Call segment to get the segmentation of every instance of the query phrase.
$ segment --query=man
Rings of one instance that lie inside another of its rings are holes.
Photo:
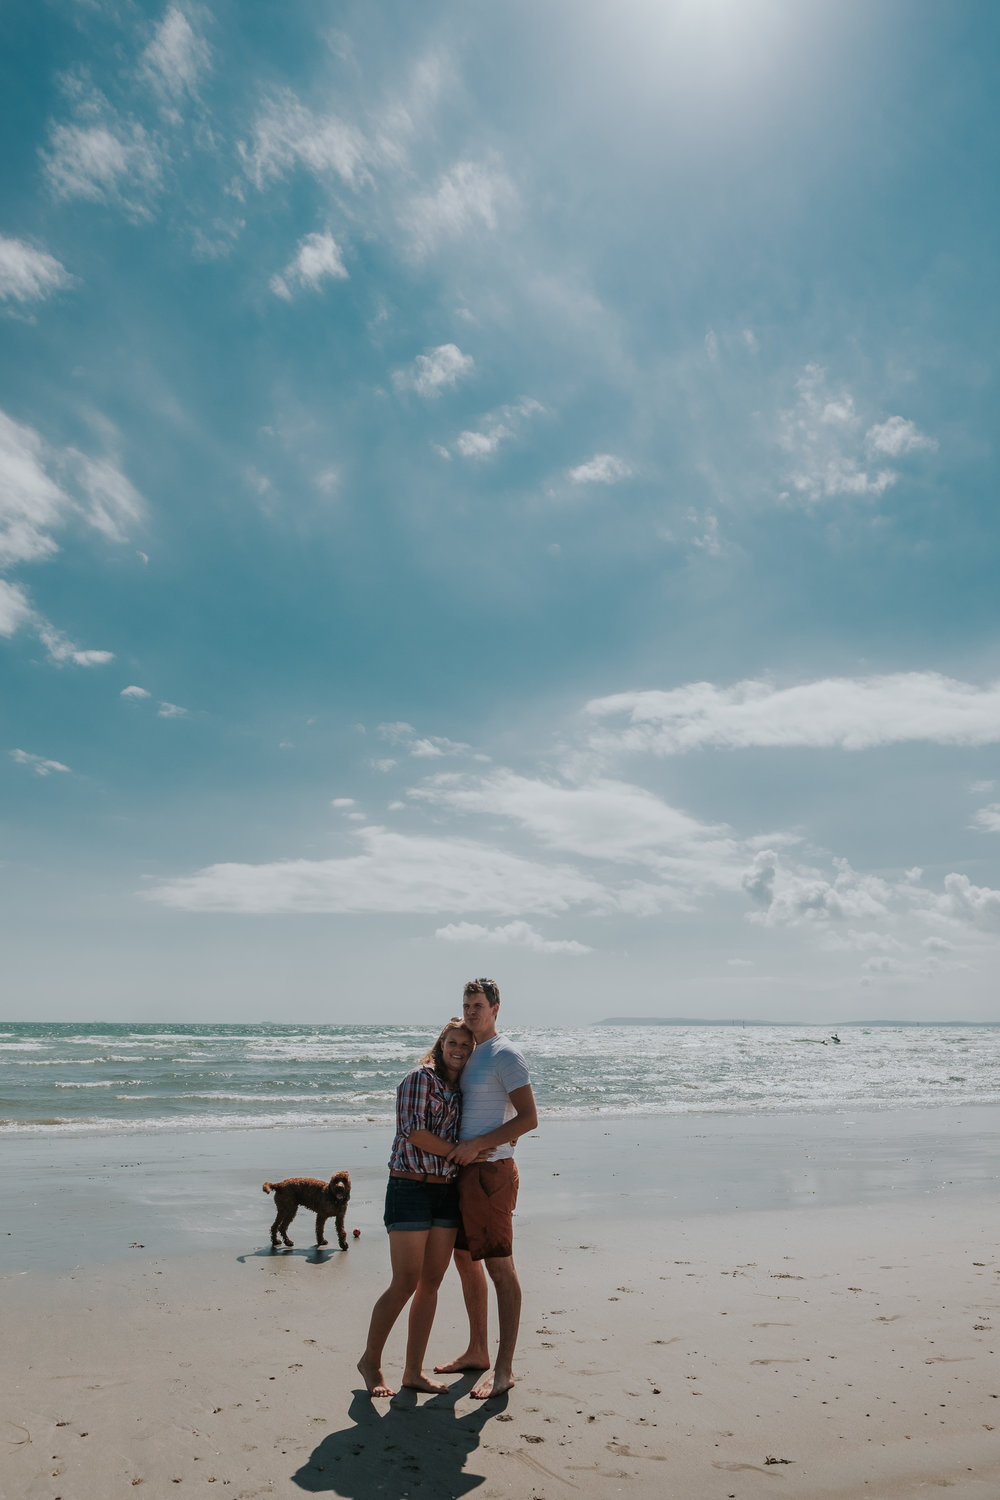
[[[537,1114],[525,1061],[519,1050],[495,1029],[501,994],[495,980],[475,979],[464,985],[463,1016],[477,1046],[461,1077],[463,1101],[460,1139],[449,1156],[460,1165],[459,1187],[462,1221],[453,1257],[461,1278],[470,1327],[468,1349],[457,1359],[434,1368],[440,1373],[490,1369],[488,1338],[488,1290],[484,1263],[498,1298],[499,1344],[495,1366],[470,1392],[477,1400],[504,1393],[514,1385],[512,1365],[520,1319],[521,1291],[512,1256],[512,1219],[519,1179],[512,1149],[517,1138],[537,1128]]]

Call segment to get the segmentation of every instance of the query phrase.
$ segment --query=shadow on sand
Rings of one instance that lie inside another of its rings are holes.
[[[464,1496],[484,1483],[485,1476],[466,1472],[466,1460],[478,1448],[481,1430],[507,1406],[506,1395],[489,1401],[458,1418],[455,1409],[457,1399],[468,1392],[478,1376],[456,1382],[446,1395],[432,1397],[418,1408],[416,1393],[403,1390],[386,1405],[374,1403],[365,1392],[356,1392],[348,1413],[353,1425],[324,1437],[307,1462],[291,1477],[297,1486],[308,1493],[330,1493],[353,1500],[409,1500],[421,1496],[434,1500]]]
[[[335,1243],[324,1247],[314,1245],[299,1247],[273,1247],[269,1245],[236,1257],[237,1263],[244,1264],[252,1259],[299,1258],[310,1264],[326,1264],[330,1259],[339,1258],[347,1253],[343,1251]]]

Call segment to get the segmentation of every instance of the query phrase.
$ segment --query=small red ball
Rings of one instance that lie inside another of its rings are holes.
[[[361,1236],[361,1230],[358,1228],[353,1228],[353,1237],[357,1239]]]

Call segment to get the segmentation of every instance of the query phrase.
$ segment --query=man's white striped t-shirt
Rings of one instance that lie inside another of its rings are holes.
[[[477,1045],[461,1076],[462,1108],[459,1138],[464,1141],[485,1134],[514,1117],[516,1110],[508,1097],[511,1092],[528,1084],[530,1080],[525,1059],[517,1047],[504,1036],[498,1035]],[[513,1156],[513,1149],[507,1142],[492,1150],[489,1160],[500,1160]]]

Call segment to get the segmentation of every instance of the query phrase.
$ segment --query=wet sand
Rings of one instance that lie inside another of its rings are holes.
[[[555,1123],[522,1144],[517,1258],[526,1294],[515,1391],[485,1405],[469,1399],[472,1377],[455,1378],[447,1397],[401,1396],[377,1404],[358,1391],[357,1360],[372,1303],[387,1281],[388,1254],[380,1220],[384,1130],[5,1142],[5,1218],[0,1234],[3,1418],[0,1434],[0,1496],[79,1500],[130,1493],[256,1496],[444,1497],[669,1496],[684,1500],[874,1496],[902,1500],[945,1488],[959,1500],[1000,1494],[1000,1373],[993,1327],[1000,1315],[1000,1229],[996,1169],[1000,1109],[905,1114]],[[259,1189],[265,1177],[329,1171],[349,1167],[356,1183],[347,1225],[363,1231],[348,1251],[314,1249],[309,1216],[295,1220],[296,1249],[273,1255],[267,1244],[271,1202]],[[430,1359],[458,1353],[464,1331],[457,1277],[444,1288]],[[399,1376],[403,1325],[388,1346],[386,1372]]]

